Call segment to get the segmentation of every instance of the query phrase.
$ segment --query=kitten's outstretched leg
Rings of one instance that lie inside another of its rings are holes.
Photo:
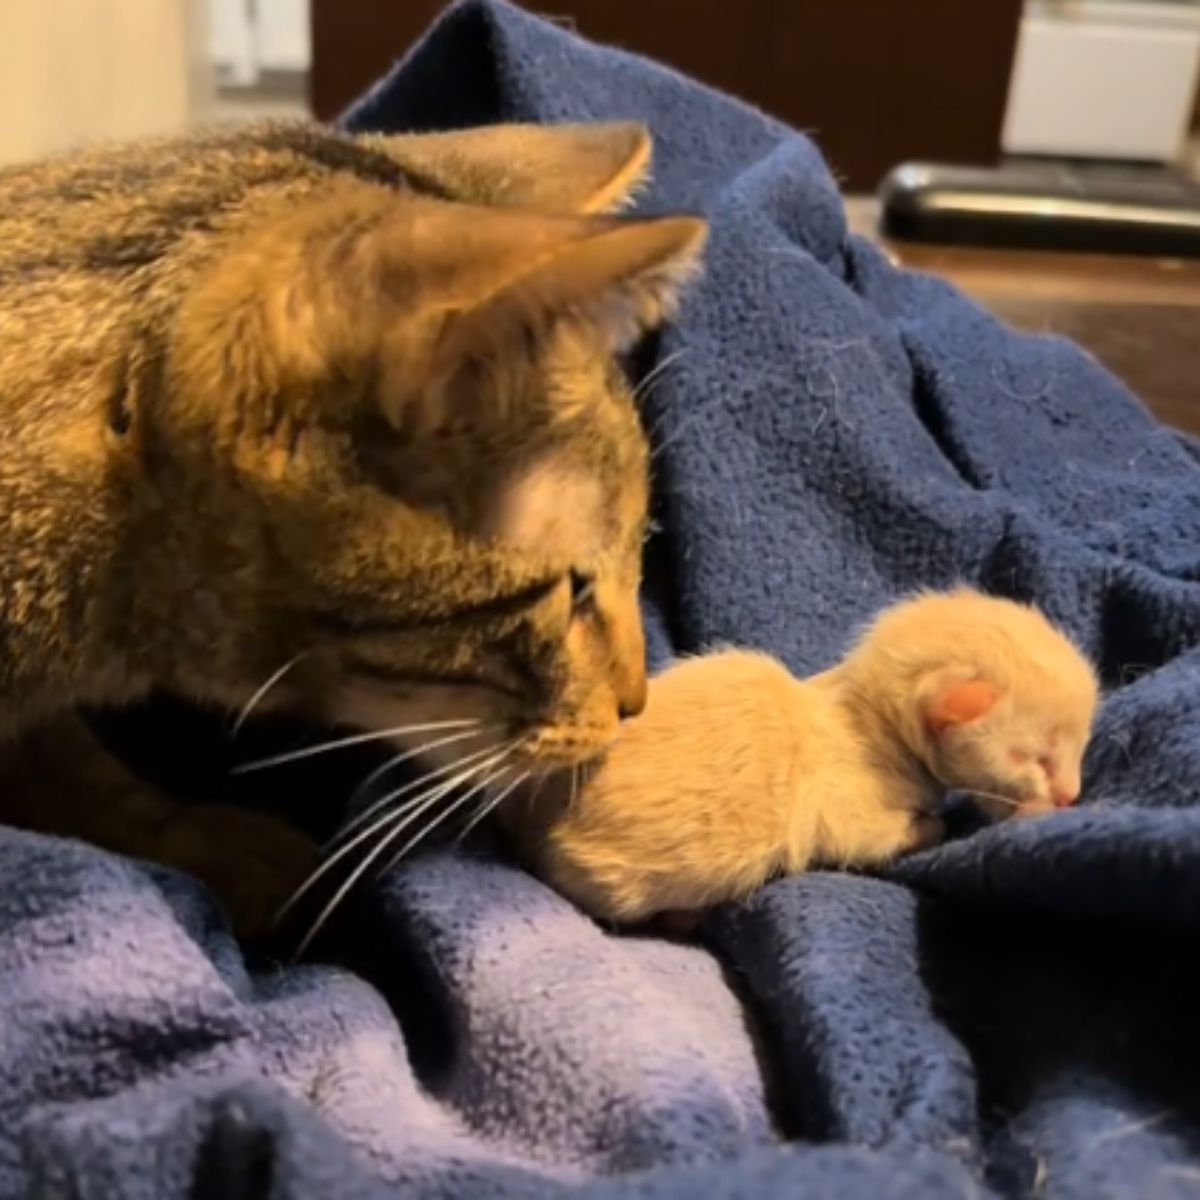
[[[107,851],[153,860],[196,876],[225,904],[238,937],[250,939],[266,934],[275,911],[316,864],[316,846],[305,837],[276,818],[228,805],[186,805],[174,803],[129,772],[107,751],[82,720],[71,713],[34,730],[0,752],[0,820],[36,832],[82,838]]]

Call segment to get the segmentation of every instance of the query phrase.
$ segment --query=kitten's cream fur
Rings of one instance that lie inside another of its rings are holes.
[[[628,922],[744,896],[775,874],[799,872],[812,865],[872,866],[939,842],[943,829],[934,811],[947,788],[972,791],[993,815],[1042,812],[1073,802],[1079,793],[1080,764],[1098,698],[1094,672],[1078,650],[1036,610],[962,589],[910,599],[884,611],[837,668],[802,682],[766,655],[734,650],[680,662],[652,682],[646,711],[624,726],[617,743],[575,791],[561,781],[507,815],[508,824],[547,879],[596,915]]]

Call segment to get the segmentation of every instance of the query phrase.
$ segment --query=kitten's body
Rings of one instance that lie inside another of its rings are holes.
[[[249,700],[371,730],[451,720],[496,729],[528,768],[574,762],[597,751],[644,698],[645,680],[636,598],[647,488],[646,444],[613,353],[663,317],[702,243],[704,224],[691,218],[630,220],[595,215],[619,205],[643,173],[650,143],[640,127],[496,128],[443,135],[355,139],[307,125],[267,125],[149,144],[108,147],[0,171],[0,527],[0,727],[10,774],[0,785],[10,820],[89,836],[116,849],[169,857],[223,880],[235,824],[255,842],[283,837],[225,813],[227,836],[211,838],[211,817],[186,817],[210,841],[207,851],[179,854],[180,830],[137,785],[96,787],[85,731],[62,723],[78,704],[121,705],[162,687],[237,710]],[[243,873],[246,889],[279,897],[281,882]]]
[[[1036,611],[964,591],[920,597],[885,612],[841,664],[804,682],[764,655],[732,651],[681,662],[651,682],[647,710],[624,726],[617,742],[571,796],[567,788],[510,811],[508,823],[547,879],[596,915],[628,922],[744,896],[771,877],[815,865],[872,866],[937,842],[942,830],[934,811],[948,787],[977,792],[995,815],[1041,812],[1073,801],[1096,698],[1094,675],[1080,654]],[[1024,756],[1049,758],[1050,768],[1030,770]]]

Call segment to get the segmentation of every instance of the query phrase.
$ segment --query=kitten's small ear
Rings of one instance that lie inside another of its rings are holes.
[[[651,139],[645,127],[635,123],[545,126],[513,124],[442,133],[367,137],[362,139],[399,164],[417,190],[445,199],[491,205],[534,208],[546,212],[586,214],[610,212],[624,205],[645,175],[651,158]]]
[[[994,707],[1000,695],[998,688],[993,684],[984,680],[958,681],[936,683],[924,699],[922,705],[922,712],[926,725],[936,737],[951,728],[972,724],[988,714]]]

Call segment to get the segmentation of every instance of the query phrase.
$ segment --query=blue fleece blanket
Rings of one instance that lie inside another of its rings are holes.
[[[606,933],[499,855],[439,852],[393,872],[368,891],[355,924],[361,944],[329,947],[346,963],[250,972],[214,911],[191,883],[63,841],[0,833],[0,1196],[119,1198],[554,1197],[837,1197],[841,1200],[1002,1196],[1159,1198],[1200,1194],[1200,993],[1193,961],[1200,930],[1200,471],[1196,447],[1162,426],[1077,347],[1004,329],[942,283],[895,271],[874,248],[848,235],[836,188],[811,143],[751,110],[633,57],[595,47],[496,0],[468,0],[450,11],[415,52],[349,116],[355,129],[414,130],[513,120],[641,119],[655,131],[658,169],[642,208],[702,210],[713,221],[707,273],[656,351],[661,370],[644,403],[658,445],[658,536],[649,550],[646,614],[656,661],[718,641],[763,646],[803,673],[829,665],[855,625],[908,588],[962,579],[1044,605],[1098,660],[1108,692],[1087,764],[1085,803],[1043,821],[984,830],[909,862],[887,879],[816,874],[771,885],[750,902],[715,914],[692,946]]]

